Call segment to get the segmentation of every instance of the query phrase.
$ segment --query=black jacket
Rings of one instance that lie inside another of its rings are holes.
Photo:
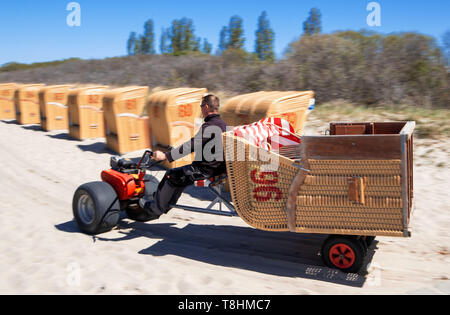
[[[205,174],[212,177],[220,175],[226,172],[226,166],[223,155],[219,160],[215,159],[208,161],[205,157],[203,153],[209,150],[205,150],[205,146],[213,140],[214,140],[217,133],[214,133],[214,130],[226,132],[227,124],[221,119],[219,114],[212,114],[205,118],[205,122],[196,136],[180,147],[166,153],[166,157],[169,162],[173,162],[175,157],[179,159],[191,153],[195,152],[195,161],[192,165],[197,167]],[[222,136],[220,135],[215,147],[220,148],[223,153]],[[205,134],[205,130],[209,130],[207,128],[212,126],[217,127],[210,132]],[[211,153],[215,155],[216,151],[211,143],[208,147],[210,149],[212,145]],[[201,148],[202,152],[197,152]]]

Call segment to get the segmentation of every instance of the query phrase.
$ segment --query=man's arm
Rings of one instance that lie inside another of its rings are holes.
[[[196,150],[202,150],[209,141],[213,139],[214,132],[205,138],[205,131],[210,126],[208,123],[204,123],[197,134],[192,138],[181,146],[170,151],[165,153],[161,153],[160,160],[164,160],[167,159],[170,163],[180,159],[187,155],[191,154]]]
[[[196,136],[185,143],[181,146],[165,153],[166,158],[170,163],[182,158],[187,155],[193,153],[195,149],[195,146]]]
[[[211,139],[203,137],[204,133],[204,129],[209,124],[205,123],[201,127],[197,134],[192,138],[181,146],[170,151],[165,153],[166,158],[169,162],[173,162],[193,153],[196,149],[203,150],[204,145]]]

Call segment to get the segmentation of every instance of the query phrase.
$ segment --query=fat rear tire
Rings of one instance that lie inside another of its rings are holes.
[[[113,229],[119,221],[120,217],[120,203],[116,192],[109,184],[102,182],[93,182],[82,185],[76,191],[73,200],[73,215],[81,231],[90,235],[95,235],[107,232]]]

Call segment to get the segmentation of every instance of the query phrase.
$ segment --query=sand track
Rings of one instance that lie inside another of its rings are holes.
[[[80,233],[72,219],[71,203],[74,191],[82,183],[99,180],[100,171],[108,166],[110,154],[103,147],[102,139],[80,142],[68,140],[64,132],[42,132],[35,126],[21,126],[11,122],[0,122],[0,199],[1,203],[0,226],[0,293],[63,294],[78,293],[173,294],[308,294],[431,293],[450,294],[450,266],[448,225],[450,212],[448,190],[450,183],[448,168],[441,168],[421,157],[416,170],[416,209],[412,223],[413,238],[409,239],[380,238],[371,248],[366,264],[371,264],[368,274],[348,275],[323,267],[318,252],[325,236],[265,232],[252,229],[239,219],[196,214],[175,210],[158,221],[146,224],[136,223],[124,218],[117,229],[97,237],[91,237]],[[184,204],[207,205],[191,196],[203,192],[192,190],[181,198]],[[431,145],[440,159],[448,160],[448,154],[440,143]],[[160,178],[164,172],[155,172]]]

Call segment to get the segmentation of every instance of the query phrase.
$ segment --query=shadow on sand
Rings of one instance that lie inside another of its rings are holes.
[[[79,144],[78,146],[82,151],[91,152],[99,154],[104,154],[117,155],[117,153],[107,148],[105,143],[103,142],[97,142],[92,144],[86,145]]]
[[[22,128],[28,130],[36,131],[45,132],[44,128],[43,130],[41,126],[42,125],[21,125]]]
[[[17,120],[13,119],[15,120],[0,120],[2,123],[9,124],[20,125]]]
[[[79,140],[74,138],[70,137],[67,131],[58,134],[52,135],[46,135],[51,138],[60,140],[71,141],[80,142]]]
[[[373,258],[376,249],[377,241],[372,244],[366,257],[364,266],[359,274],[347,274],[324,266],[318,253],[326,236],[318,235],[271,232],[262,231],[244,227],[188,224],[181,229],[174,224],[143,223],[133,222],[126,220],[119,223],[119,232],[123,236],[115,238],[109,238],[101,236],[93,236],[93,241],[112,242],[124,242],[137,238],[146,238],[160,240],[155,244],[138,252],[143,255],[159,256],[173,255],[214,265],[247,270],[270,275],[285,277],[310,279],[354,287],[363,287],[367,275],[366,268]],[[80,233],[76,223],[72,221],[55,226],[58,230],[70,233]]]

